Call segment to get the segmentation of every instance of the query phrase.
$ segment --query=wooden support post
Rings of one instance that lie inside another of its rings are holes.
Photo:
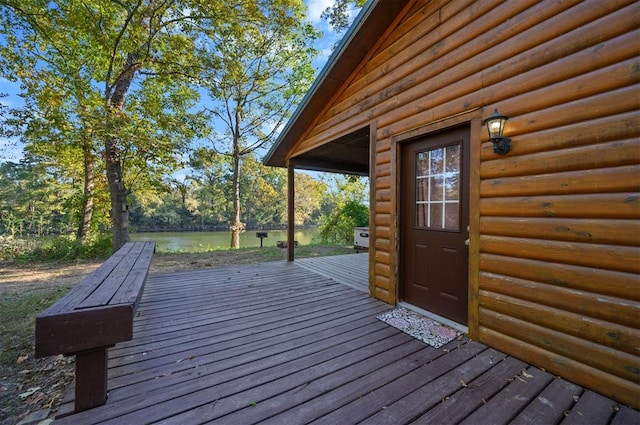
[[[80,353],[76,355],[76,359],[75,407],[75,413],[105,404],[107,397],[107,375],[108,361],[107,346],[96,350]]]
[[[369,200],[369,238],[368,261],[368,288],[370,296],[375,297],[376,291],[376,212],[376,192],[377,176],[376,172],[377,168],[376,158],[377,146],[377,121],[371,121],[369,128],[369,183],[370,187]],[[393,227],[390,230],[395,231]]]
[[[288,220],[287,229],[287,261],[294,261],[294,239],[295,217],[295,186],[294,175],[295,168],[289,161],[288,166],[288,215],[287,222]]]

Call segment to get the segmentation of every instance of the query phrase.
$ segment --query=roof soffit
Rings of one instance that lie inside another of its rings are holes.
[[[319,116],[336,96],[347,81],[379,41],[381,37],[410,0],[371,0],[363,9],[323,69],[280,135],[275,143],[264,159],[265,165],[286,167],[286,158],[288,154],[309,131],[315,123]]]

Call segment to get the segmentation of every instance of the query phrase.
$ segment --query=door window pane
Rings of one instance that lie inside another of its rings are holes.
[[[457,229],[459,221],[459,203],[446,203],[445,206],[445,228],[450,229]]]
[[[418,203],[429,200],[429,180],[425,179],[418,179],[417,182],[417,188],[416,199]]]
[[[417,153],[416,158],[416,190],[415,227],[424,228],[446,230],[459,230],[460,170],[461,145],[457,144],[452,146],[444,147]]]
[[[429,178],[430,183],[430,200],[439,200],[443,198],[443,175],[437,175]]]
[[[422,153],[418,153],[416,162],[417,166],[416,171],[418,176],[426,175],[428,174],[429,164],[430,166],[429,159],[429,154],[428,152],[424,152]]]
[[[429,151],[430,157],[430,169],[431,175],[437,175],[443,173],[444,165],[444,149],[437,149],[435,150]]]
[[[429,210],[430,214],[428,227],[431,228],[439,229],[443,228],[443,206],[441,203],[437,203],[433,202],[435,203],[430,203]]]
[[[460,163],[460,145],[451,146],[446,148],[446,166],[448,170],[455,170],[459,169]]]
[[[455,172],[455,174],[447,176],[445,183],[446,197],[447,201],[459,201],[459,174]]]

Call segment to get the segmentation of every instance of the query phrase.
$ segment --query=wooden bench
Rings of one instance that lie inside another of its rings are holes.
[[[98,268],[62,298],[36,317],[35,334],[35,354],[38,358],[61,354],[66,356],[75,355],[75,413],[105,404],[107,396],[107,374],[108,348],[119,342],[132,340],[134,315],[141,297],[155,247],[155,242],[128,242]]]

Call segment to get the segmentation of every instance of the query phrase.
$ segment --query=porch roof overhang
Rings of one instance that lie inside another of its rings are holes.
[[[302,169],[368,176],[369,172],[369,143],[370,137],[368,126],[294,157],[289,162],[296,168]]]
[[[388,27],[408,2],[408,0],[370,0],[364,7],[327,62],[289,121],[264,159],[264,163],[269,166],[286,167],[290,152],[307,133],[327,104],[331,101]],[[368,175],[369,163],[369,133],[367,128],[342,136],[303,154],[296,156],[292,163],[296,168],[364,175]]]

